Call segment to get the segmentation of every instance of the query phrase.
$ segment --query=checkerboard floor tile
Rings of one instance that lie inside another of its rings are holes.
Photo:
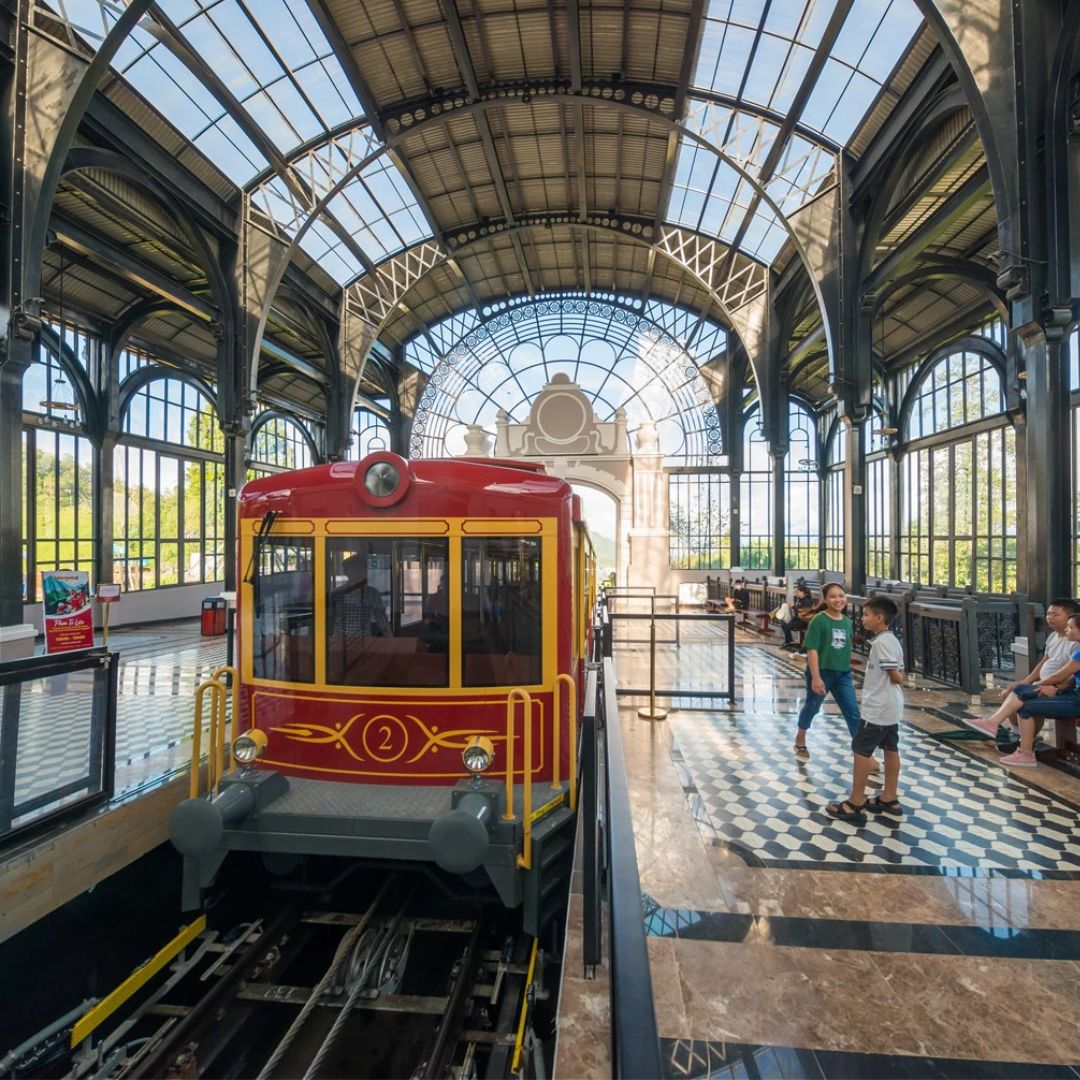
[[[870,816],[866,826],[857,827],[831,819],[824,807],[850,793],[851,741],[841,716],[823,714],[816,719],[809,737],[811,756],[805,763],[792,754],[796,713],[787,713],[671,714],[676,763],[681,765],[691,803],[706,814],[717,838],[756,865],[813,868],[888,868],[962,873],[1080,874],[1080,814],[1077,809],[1015,779],[999,767],[982,762],[904,723],[901,732],[902,772],[899,790],[906,812],[901,820]]]

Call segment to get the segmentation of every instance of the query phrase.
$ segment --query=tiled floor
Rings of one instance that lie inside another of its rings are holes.
[[[657,1019],[668,1077],[1080,1076],[1080,1026],[1075,1022],[1080,975],[1080,781],[1044,765],[1011,777],[987,742],[934,739],[971,709],[959,694],[927,689],[906,690],[901,795],[910,811],[900,825],[840,826],[823,813],[824,804],[848,793],[850,753],[845,723],[830,704],[814,724],[808,763],[790,753],[803,688],[803,661],[740,632],[736,670],[736,708],[674,709],[666,723],[638,720],[638,699],[623,699],[623,727]],[[558,1076],[609,1076],[594,1047],[606,1037],[606,986],[582,979],[571,958],[566,974],[572,1000],[588,1005],[567,1021],[577,1037],[559,1045]],[[658,680],[702,682],[723,664],[690,638],[693,647],[660,652]],[[647,654],[642,647],[616,649],[616,669],[637,679]]]

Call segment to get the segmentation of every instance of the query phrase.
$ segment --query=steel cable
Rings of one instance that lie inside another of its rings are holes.
[[[353,946],[373,916],[388,889],[392,879],[387,879],[360,920],[346,932],[336,950],[330,966],[314,988],[298,1014],[259,1073],[258,1080],[269,1080],[277,1067],[324,994],[328,990],[341,966],[351,954]]]

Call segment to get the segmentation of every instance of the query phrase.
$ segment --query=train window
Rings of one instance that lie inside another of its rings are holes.
[[[342,538],[327,540],[327,675],[329,683],[341,685],[438,687],[448,685],[449,665],[448,543],[445,539],[397,539]]]
[[[288,682],[314,682],[314,623],[313,616],[314,584],[313,561],[314,549],[312,540],[272,536],[257,540],[256,574],[253,583],[253,673],[255,677]]]
[[[462,592],[463,684],[467,686],[505,686],[532,685],[541,682],[541,545],[539,539],[495,538],[478,539],[466,538],[463,542]]]

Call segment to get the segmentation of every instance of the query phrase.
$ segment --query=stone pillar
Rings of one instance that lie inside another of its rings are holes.
[[[659,435],[652,421],[644,421],[636,432],[632,471],[633,497],[633,522],[629,531],[629,556],[628,579],[635,584],[654,584],[660,593],[669,592],[670,568],[667,491],[667,479],[663,469],[663,456],[659,449]]]

